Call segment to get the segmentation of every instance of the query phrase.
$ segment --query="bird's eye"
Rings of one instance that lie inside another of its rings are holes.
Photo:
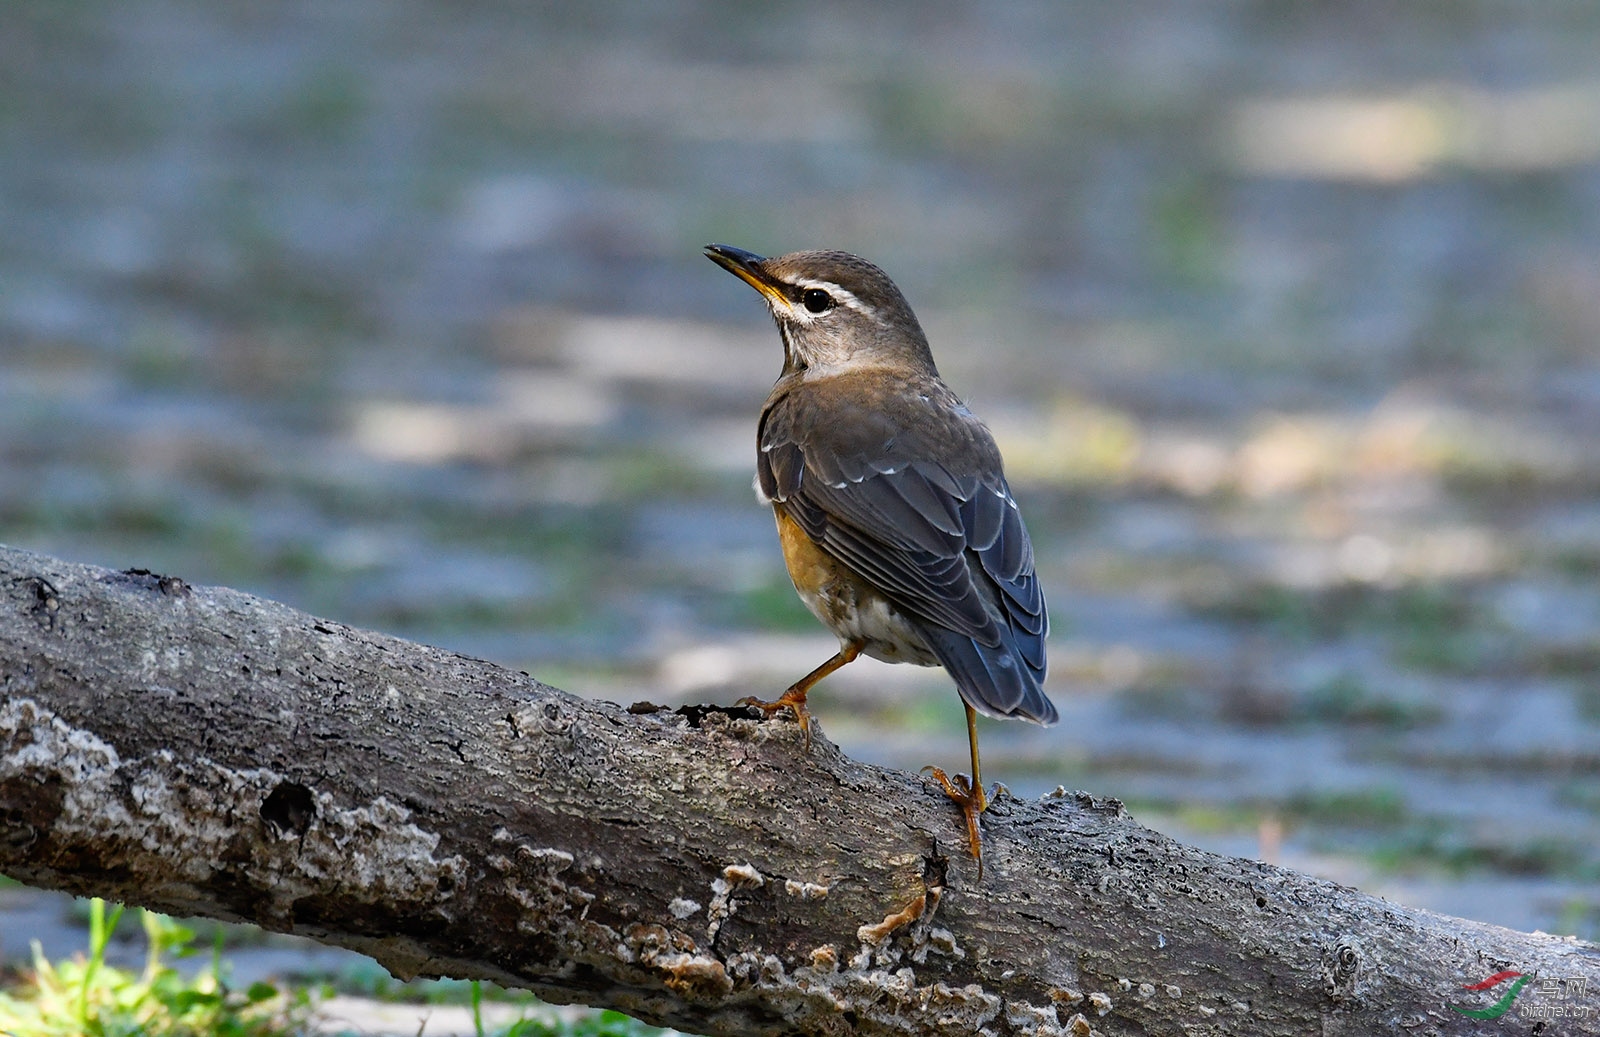
[[[827,291],[816,288],[812,288],[804,291],[802,295],[802,302],[806,309],[814,314],[820,314],[832,308],[835,302]]]

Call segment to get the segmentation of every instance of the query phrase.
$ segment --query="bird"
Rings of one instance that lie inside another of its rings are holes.
[[[811,744],[806,695],[816,683],[862,655],[889,662],[943,667],[953,680],[965,710],[972,775],[924,767],[962,811],[969,848],[981,882],[983,863],[979,818],[991,800],[981,781],[976,714],[1054,724],[1059,714],[1044,691],[1048,615],[1029,536],[991,433],[939,376],[925,332],[897,285],[873,263],[844,251],[799,251],[767,258],[729,245],[709,244],[704,255],[760,292],[777,326],[783,349],[783,367],[759,414],[755,488],[774,513],[783,557],[796,591],[808,609],[839,639],[840,650],[772,700],[742,699],[768,713],[790,709]]]

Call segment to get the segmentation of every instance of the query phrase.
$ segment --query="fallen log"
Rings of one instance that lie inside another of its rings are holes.
[[[1527,1019],[1579,984],[1600,992],[1600,947],[1408,909],[1327,881],[1186,846],[1141,826],[1114,800],[1061,790],[1036,802],[1002,796],[985,816],[986,874],[978,884],[957,817],[941,789],[915,776],[854,762],[820,736],[806,752],[795,724],[744,708],[625,706],[581,699],[490,663],[332,622],[251,595],[136,570],[117,572],[0,546],[0,872],[34,885],[299,934],[369,954],[397,975],[484,978],[559,1002],[612,1007],[651,1022],[709,1034],[1449,1034],[1478,1032],[1480,1014],[1508,989],[1462,990],[1506,970],[1534,980],[1515,1007]],[[1568,1014],[1543,1032],[1595,1032],[1596,1018]]]

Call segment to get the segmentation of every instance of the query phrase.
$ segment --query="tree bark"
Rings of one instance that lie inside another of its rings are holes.
[[[928,781],[850,760],[819,735],[807,753],[794,723],[741,708],[621,706],[577,698],[492,664],[313,617],[267,600],[140,571],[112,572],[0,546],[0,871],[31,884],[305,935],[369,954],[397,974],[481,978],[533,991],[546,1000],[610,1006],[649,1021],[710,1034],[1448,1034],[1488,1027],[1448,1007],[1483,1008],[1502,992],[1461,989],[1500,970],[1600,984],[1600,947],[1407,909],[1328,882],[1182,845],[1135,823],[1117,801],[1061,791],[1033,803],[1002,796],[984,817],[986,876],[977,884],[956,808]],[[1593,1032],[1594,1018],[1554,1021],[1543,1033]]]

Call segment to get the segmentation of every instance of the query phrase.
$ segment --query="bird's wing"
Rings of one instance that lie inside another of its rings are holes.
[[[836,399],[807,399],[805,394],[793,393],[772,402],[760,431],[758,478],[763,492],[794,519],[814,542],[866,580],[922,627],[931,648],[953,675],[968,702],[987,714],[1053,721],[1056,713],[1040,689],[1046,670],[1044,641],[1049,624],[1029,537],[1002,473],[998,451],[986,429],[950,397],[943,405],[911,408],[915,422],[892,424],[885,408],[858,394],[836,394]]]

